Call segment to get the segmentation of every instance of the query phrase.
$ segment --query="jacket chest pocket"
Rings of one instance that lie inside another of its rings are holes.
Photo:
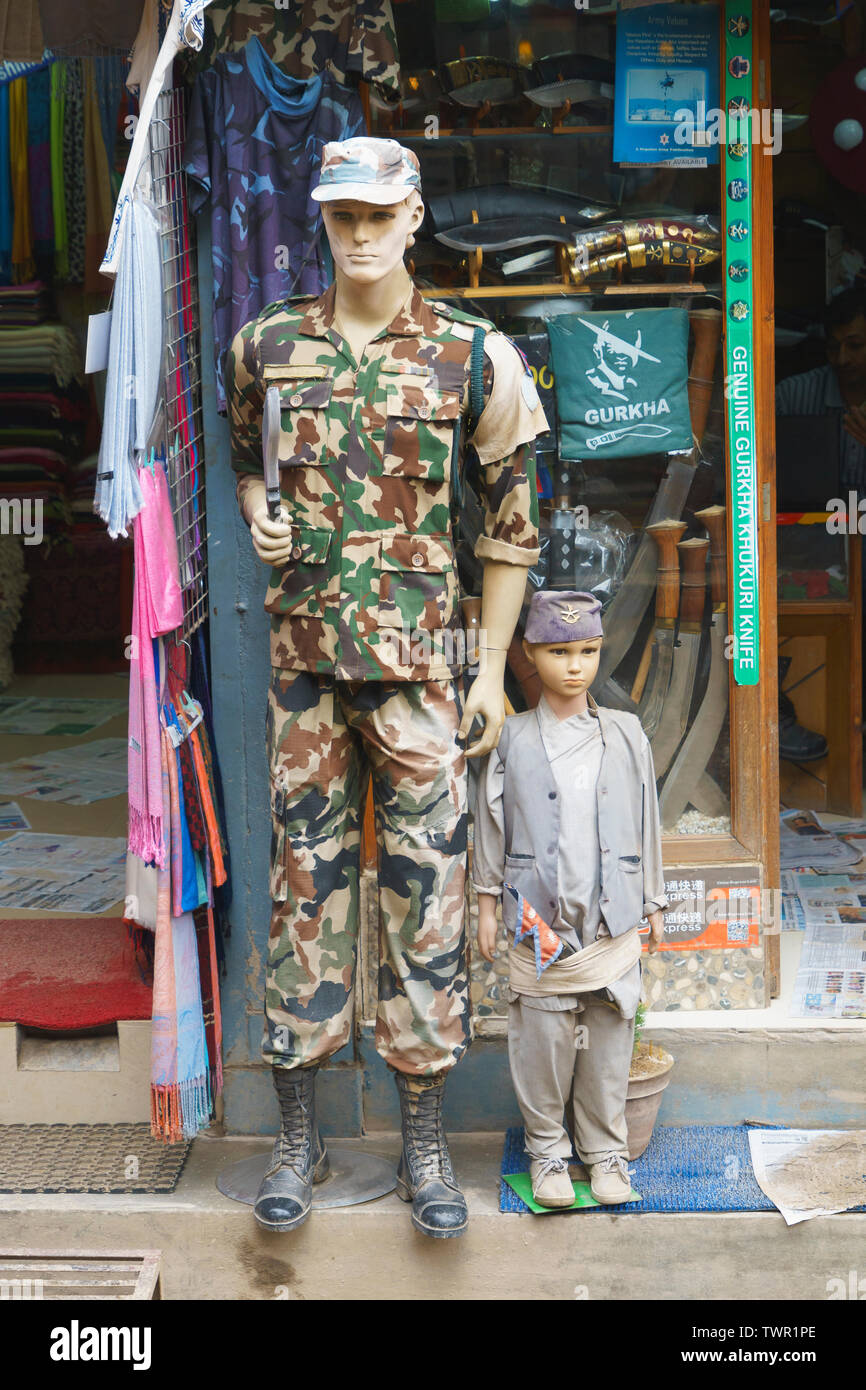
[[[262,374],[265,387],[277,386],[280,397],[280,431],[279,464],[282,471],[301,466],[321,467],[328,461],[330,454],[328,439],[331,396],[333,389],[333,377],[329,369],[322,369],[327,375],[316,373],[315,367],[308,368],[264,365]],[[294,480],[291,474],[284,474],[281,480],[283,489],[291,493]]]
[[[265,603],[266,611],[282,615],[323,617],[326,600],[337,596],[339,589],[339,573],[330,576],[329,556],[333,530],[293,525],[291,557],[283,568],[273,568]]]
[[[427,384],[424,378],[396,377],[386,386],[386,419],[383,452],[383,470],[385,474],[434,482],[444,482],[449,476],[455,426],[460,414],[460,391],[445,391]]]
[[[446,538],[405,534],[395,534],[382,539],[378,616],[380,626],[413,629],[434,630],[450,626],[456,614],[457,604],[457,585],[451,548]]]

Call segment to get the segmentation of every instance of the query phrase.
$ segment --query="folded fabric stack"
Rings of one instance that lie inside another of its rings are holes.
[[[56,317],[56,312],[53,292],[50,287],[39,281],[31,281],[25,284],[4,287],[0,301],[0,328],[17,327],[39,324]]]
[[[24,534],[35,521],[33,509],[41,502],[41,533],[53,538],[72,524],[71,495],[75,466],[83,450],[88,404],[79,345],[71,330],[60,324],[39,319],[51,309],[51,297],[39,281],[26,286],[0,288],[0,497],[21,500]],[[23,512],[24,504],[29,500],[30,522]]]

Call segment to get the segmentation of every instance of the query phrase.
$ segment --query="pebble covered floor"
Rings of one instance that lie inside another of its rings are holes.
[[[649,1009],[653,1011],[722,1010],[766,1007],[763,946],[753,948],[723,948],[689,951],[667,951],[642,956],[643,992]],[[478,914],[476,895],[470,885],[468,891],[468,917],[471,955],[470,988],[473,1015],[479,1019],[506,1016],[508,972],[507,943],[501,923],[496,958],[492,964],[484,960],[477,948],[476,937]]]

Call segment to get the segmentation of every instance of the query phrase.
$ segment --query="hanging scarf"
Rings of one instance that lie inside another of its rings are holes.
[[[113,209],[108,157],[105,144],[93,59],[85,57],[82,61],[84,81],[84,153],[86,218],[84,287],[86,292],[101,293],[106,287],[106,282],[100,275],[99,270],[105,245],[110,232]]]
[[[212,1104],[211,1071],[203,1013],[197,932],[191,913],[174,916],[171,909],[170,854],[168,842],[171,816],[170,803],[169,761],[174,755],[168,736],[163,729],[161,745],[163,864],[158,876],[156,935],[154,945],[154,970],[151,1073],[151,1130],[154,1136],[170,1143],[192,1137],[210,1121]]]
[[[27,83],[23,76],[9,84],[9,143],[14,211],[12,251],[12,271],[14,282],[21,284],[34,278],[36,271],[33,255],[27,146]]]
[[[50,68],[50,153],[52,208],[54,228],[54,244],[55,272],[58,279],[65,280],[68,276],[68,238],[65,197],[63,178],[63,155],[65,94],[65,63],[57,62]]]
[[[42,68],[27,77],[28,147],[28,169],[34,254],[41,274],[50,274],[53,255],[54,230],[51,191],[49,126],[50,106],[50,73],[48,68]]]
[[[129,522],[139,513],[143,502],[135,455],[144,450],[158,398],[163,328],[159,231],[154,211],[145,200],[136,196],[131,205],[129,233],[125,239],[115,287],[109,343],[109,361],[105,387],[105,403],[94,509],[106,523],[110,536],[126,535]],[[128,389],[130,379],[136,382],[136,392],[132,398]]]
[[[69,59],[65,66],[63,145],[63,180],[66,212],[68,277],[71,283],[82,283],[84,278],[86,223],[86,197],[84,155],[84,117],[82,64],[80,59]]]
[[[0,88],[0,284],[11,284],[11,260],[13,233],[13,206],[9,141],[10,134],[9,119],[9,83],[1,83]]]
[[[153,471],[141,469],[140,488],[145,504],[134,524],[134,588],[131,653],[128,764],[129,816],[129,849],[146,861],[154,860],[160,867],[163,842],[159,715],[153,656],[153,639],[177,629],[184,619],[178,574],[176,541],[166,478],[161,466]]]

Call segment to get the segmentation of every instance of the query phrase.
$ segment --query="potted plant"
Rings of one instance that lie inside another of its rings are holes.
[[[642,1039],[647,1007],[642,1001],[638,1006],[635,1024],[634,1045],[630,1069],[625,1110],[628,1131],[629,1159],[633,1160],[643,1154],[650,1141],[664,1090],[668,1084],[674,1057],[660,1046]]]

